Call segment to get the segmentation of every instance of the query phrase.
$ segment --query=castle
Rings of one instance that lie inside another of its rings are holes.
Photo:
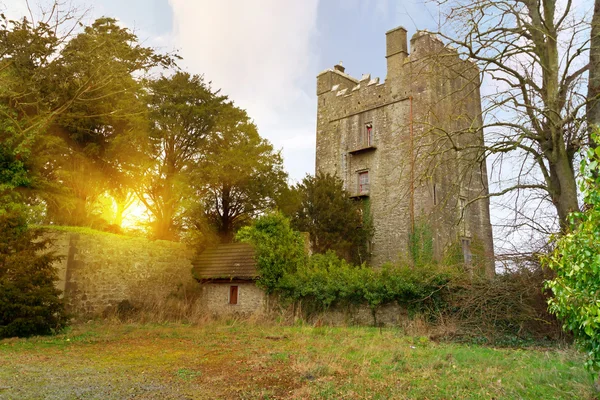
[[[410,54],[407,45],[407,30],[399,27],[386,32],[387,76],[384,83],[366,73],[359,79],[348,76],[341,64],[320,73],[317,77],[318,107],[316,141],[316,168],[319,172],[334,174],[342,179],[346,190],[358,201],[363,201],[375,232],[370,244],[371,262],[376,266],[388,261],[396,262],[421,252],[429,252],[432,259],[442,260],[453,250],[466,265],[489,277],[494,274],[492,229],[490,223],[487,174],[484,152],[479,145],[483,144],[479,71],[474,64],[460,58],[455,50],[446,46],[435,36],[423,31],[417,33],[410,39]]]

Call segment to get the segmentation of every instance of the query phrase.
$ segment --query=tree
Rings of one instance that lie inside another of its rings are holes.
[[[51,74],[52,57],[64,40],[56,35],[58,25],[66,19],[52,13],[46,22],[41,22],[36,25],[26,19],[19,21],[8,20],[2,13],[0,17],[0,150],[2,162],[0,195],[14,197],[17,191],[21,194],[43,185],[44,180],[39,161],[34,155],[36,144],[52,120],[68,108],[73,99],[66,101],[55,101],[52,94],[48,93],[43,89]],[[57,20],[55,25],[48,24],[55,16]]]
[[[600,0],[595,0],[590,32],[590,51],[589,68],[587,104],[587,113],[588,131],[590,134],[590,142],[592,142],[592,132],[600,126],[600,108],[597,103],[600,99]]]
[[[369,215],[368,202],[354,201],[343,188],[343,181],[334,175],[319,173],[315,176],[307,176],[296,186],[300,199],[297,209],[293,210],[290,218],[295,229],[309,233],[313,252],[325,254],[328,250],[333,250],[341,257],[349,261],[360,264],[368,260],[368,242],[373,232],[372,226]]]
[[[74,19],[72,13],[60,14],[55,6],[43,20],[36,23],[26,20],[8,21],[3,14],[0,19],[0,123],[5,159],[14,159],[27,176],[27,185],[21,185],[18,189],[30,203],[43,199],[51,222],[66,223],[79,225],[90,224],[95,198],[122,180],[120,176],[136,161],[144,131],[141,127],[145,108],[140,101],[140,74],[155,66],[171,66],[173,61],[171,57],[155,54],[151,49],[140,46],[135,36],[125,28],[118,27],[114,19],[100,18],[73,37],[77,20],[70,27],[68,22]]]
[[[108,190],[122,187],[125,173],[141,162],[141,157],[147,137],[146,110],[142,100],[143,81],[141,77],[153,67],[169,67],[173,61],[171,57],[157,54],[151,49],[140,45],[136,36],[126,28],[119,27],[113,18],[100,18],[69,41],[60,52],[55,70],[56,74],[49,87],[57,97],[71,98],[83,90],[69,108],[57,118],[49,133],[60,140],[58,146],[54,146],[53,162],[56,177],[68,191],[69,197],[55,207],[50,207],[50,216],[54,222],[71,225],[89,225],[93,223],[94,203],[100,195]]]
[[[58,278],[55,269],[52,264],[57,258],[54,254],[46,251],[49,241],[43,237],[41,231],[28,229],[24,214],[15,209],[7,211],[0,212],[0,337],[26,336],[55,333],[63,328],[68,321],[63,302],[59,297],[60,291],[54,287],[54,283]]]
[[[287,273],[293,274],[306,263],[306,256],[304,242],[300,233],[294,230],[290,225],[289,220],[279,213],[272,213],[261,216],[250,226],[241,228],[235,236],[238,241],[252,244],[255,250],[257,269],[260,277],[257,283],[269,293],[273,293],[276,289],[281,278]]]
[[[556,277],[547,283],[547,287],[551,289],[554,296],[549,299],[550,311],[563,321],[565,330],[573,332],[576,340],[588,356],[586,367],[592,372],[600,371],[600,243],[600,180],[598,172],[600,168],[600,147],[588,151],[589,161],[582,167],[585,177],[582,184],[586,209],[583,213],[576,213],[571,216],[572,231],[557,239],[554,251],[543,257],[542,262],[556,272]]]
[[[287,175],[283,169],[280,152],[275,152],[271,144],[259,136],[256,125],[251,121],[246,112],[230,104],[224,104],[219,113],[214,130],[207,138],[202,156],[199,162],[199,168],[193,179],[194,188],[201,199],[205,217],[216,230],[223,241],[230,241],[233,237],[234,232],[242,226],[246,225],[255,217],[274,207],[279,194],[286,186]]]
[[[481,157],[491,158],[499,179],[491,193],[491,197],[502,196],[505,200],[515,202],[512,225],[543,230],[546,234],[553,229],[552,224],[544,224],[546,204],[551,204],[562,230],[568,227],[568,215],[578,209],[575,161],[579,151],[588,142],[584,121],[586,98],[580,95],[585,74],[588,69],[588,51],[587,21],[574,8],[571,1],[559,5],[555,0],[521,0],[510,2],[485,0],[473,2],[439,2],[446,18],[444,26],[438,34],[481,69],[484,79],[489,85],[496,84],[483,97],[482,121],[486,139],[486,145],[457,144],[455,138],[469,131],[443,132],[439,140],[451,141],[453,150],[465,150],[476,147]]]
[[[150,112],[150,139],[149,162],[140,185],[136,189],[138,196],[154,217],[153,230],[154,237],[161,239],[176,239],[179,234],[184,199],[192,197],[190,177],[200,161],[206,158],[206,148],[208,139],[215,125],[215,119],[220,112],[226,97],[220,96],[205,84],[202,77],[179,72],[170,77],[163,77],[150,83],[148,101]]]

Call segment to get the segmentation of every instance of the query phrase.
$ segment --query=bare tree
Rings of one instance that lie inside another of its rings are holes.
[[[595,0],[594,9],[591,25],[590,42],[589,70],[588,93],[588,102],[587,115],[588,125],[590,129],[597,128],[600,124],[600,108],[597,103],[597,102],[600,97],[600,0]]]
[[[522,0],[510,1],[488,0],[449,1],[439,0],[438,4],[445,20],[436,34],[452,45],[465,58],[477,65],[482,72],[483,84],[481,119],[482,123],[454,131],[438,129],[439,140],[451,141],[453,150],[464,151],[477,147],[481,156],[491,160],[492,183],[489,197],[501,199],[504,205],[511,204],[511,215],[504,223],[513,227],[525,227],[546,233],[554,227],[552,223],[541,222],[540,217],[557,218],[561,229],[567,228],[569,213],[579,209],[576,177],[578,168],[577,159],[580,149],[588,143],[585,115],[588,98],[583,93],[586,74],[589,68],[590,23],[583,11],[573,9],[571,0],[560,3],[555,0]],[[485,133],[485,143],[467,143],[456,139],[473,130],[482,128]]]

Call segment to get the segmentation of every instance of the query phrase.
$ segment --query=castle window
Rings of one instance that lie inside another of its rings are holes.
[[[364,147],[368,147],[373,145],[373,124],[368,122],[365,126],[363,141]]]
[[[472,260],[471,246],[471,242],[470,239],[464,238],[461,241],[462,247],[463,257],[465,265],[467,265],[471,264]]]
[[[229,294],[229,304],[232,305],[236,305],[238,302],[238,286],[230,286],[229,289],[230,289]]]
[[[436,205],[437,205],[437,186],[434,182],[433,187],[433,204]]]
[[[368,171],[363,171],[358,174],[358,178],[359,194],[368,193],[369,191],[369,175]]]

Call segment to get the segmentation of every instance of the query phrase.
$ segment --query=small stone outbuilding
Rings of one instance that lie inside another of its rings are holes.
[[[266,294],[255,284],[258,277],[254,250],[251,245],[244,243],[232,243],[228,244],[222,244],[207,249],[197,256],[193,262],[192,275],[202,286],[202,297],[205,308],[212,315],[241,314],[246,315],[264,314],[266,307]]]

